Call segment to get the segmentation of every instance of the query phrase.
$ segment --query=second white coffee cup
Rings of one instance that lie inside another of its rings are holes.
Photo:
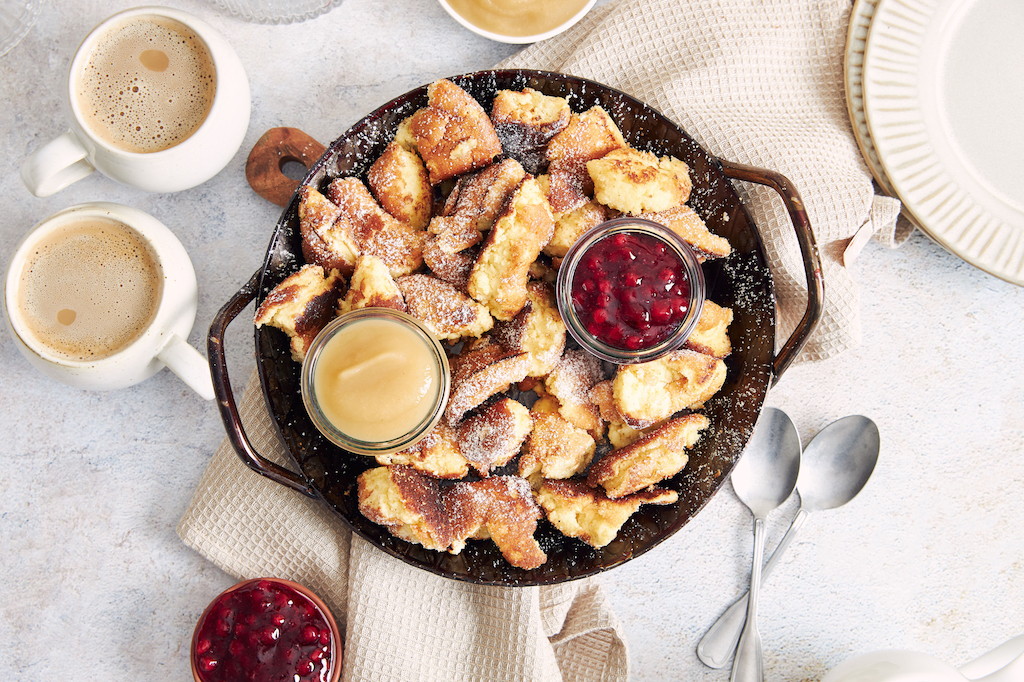
[[[251,95],[246,73],[236,53],[220,33],[200,18],[173,8],[148,6],[123,11],[105,20],[84,39],[70,65],[65,95],[71,130],[43,146],[23,163],[20,176],[35,196],[48,196],[97,170],[116,181],[151,192],[172,192],[191,188],[213,177],[229,163],[242,144],[250,119]]]
[[[98,390],[126,388],[150,377],[167,366],[205,399],[213,399],[214,393],[208,360],[185,341],[195,321],[198,297],[195,270],[182,244],[167,227],[147,213],[119,204],[96,202],[66,208],[35,226],[18,246],[10,261],[4,285],[3,306],[7,326],[21,353],[34,366],[53,379],[78,388]]]

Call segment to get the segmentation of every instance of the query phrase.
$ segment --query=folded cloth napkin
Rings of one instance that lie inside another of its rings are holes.
[[[229,574],[240,579],[268,576],[293,580],[312,589],[325,601],[345,633],[342,680],[453,682],[474,680],[611,682],[628,679],[628,658],[620,627],[600,585],[590,579],[543,587],[509,588],[474,585],[436,576],[391,557],[352,533],[326,504],[302,496],[247,469],[226,439],[215,453],[176,531],[184,542]],[[238,404],[240,417],[254,448],[269,459],[293,468],[270,417],[255,373]]]
[[[821,255],[826,298],[823,318],[797,361],[826,359],[860,343],[859,292],[846,266],[869,236],[895,247],[910,233],[909,223],[896,224],[900,203],[895,199],[875,193],[872,177],[854,138],[845,97],[844,57],[852,0],[623,0],[599,6],[568,32],[529,47],[501,63],[501,67],[543,69],[591,79],[626,92],[673,119],[713,156],[777,171],[789,178],[802,195]],[[797,242],[785,207],[772,189],[739,182],[736,188],[763,236],[777,292],[780,339],[785,339],[803,314],[806,304],[806,279]]]

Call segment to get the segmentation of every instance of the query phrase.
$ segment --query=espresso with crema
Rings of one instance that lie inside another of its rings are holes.
[[[139,153],[158,152],[180,144],[197,130],[210,112],[216,89],[216,72],[212,58],[204,42],[186,26],[169,18],[152,15],[139,15],[112,26],[93,44],[75,77],[73,85],[77,105],[85,124],[99,139],[123,151]]]
[[[155,316],[162,292],[163,278],[158,259],[146,241],[130,227],[110,218],[88,217],[59,227],[40,239],[33,247],[22,267],[18,286],[17,305],[28,345],[45,349],[63,360],[88,361],[103,359],[126,347],[143,334]]]

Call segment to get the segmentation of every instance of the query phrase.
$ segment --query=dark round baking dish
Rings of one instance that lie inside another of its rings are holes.
[[[227,325],[254,299],[259,303],[280,282],[303,264],[297,213],[298,198],[294,194],[274,229],[262,268],[223,306],[210,327],[208,347],[215,388],[228,436],[243,463],[259,473],[328,505],[360,536],[399,559],[442,576],[476,583],[515,586],[551,584],[592,575],[645,553],[683,527],[723,485],[750,436],[768,390],[795,358],[820,317],[824,297],[817,249],[798,192],[786,178],[774,172],[727,162],[710,156],[675,123],[633,97],[593,81],[555,73],[523,70],[494,70],[451,77],[489,110],[496,91],[529,87],[549,95],[566,97],[575,112],[600,104],[617,123],[627,141],[638,149],[681,159],[689,165],[694,186],[689,202],[714,232],[728,238],[734,250],[728,258],[703,264],[709,300],[733,309],[735,317],[730,332],[734,352],[726,359],[728,371],[725,386],[703,409],[711,421],[682,472],[662,485],[679,492],[679,502],[666,506],[645,505],[627,522],[613,542],[600,550],[565,536],[543,520],[535,535],[549,558],[540,568],[525,571],[507,564],[492,541],[470,541],[459,556],[431,551],[402,540],[362,516],[357,507],[356,477],[377,462],[334,446],[316,430],[305,411],[299,389],[300,365],[290,358],[289,341],[283,332],[265,326],[255,331],[257,365],[263,392],[272,418],[294,462],[294,469],[273,464],[254,450],[240,422],[230,384],[222,342]],[[773,284],[760,234],[733,187],[731,179],[764,184],[777,191],[788,208],[804,260],[809,294],[805,315],[795,330],[776,353],[776,311]],[[425,85],[399,97],[366,116],[338,138],[314,164],[301,184],[323,189],[336,176],[362,176],[392,138],[399,123],[427,102]]]

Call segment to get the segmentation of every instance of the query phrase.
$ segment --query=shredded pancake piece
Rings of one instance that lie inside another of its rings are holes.
[[[592,465],[588,473],[587,482],[591,487],[603,486],[608,497],[617,499],[651,486],[682,471],[688,460],[687,450],[695,445],[702,431],[710,424],[706,415],[692,413],[669,421],[630,445],[610,452]]]
[[[446,78],[428,85],[428,106],[415,112],[410,123],[410,130],[415,138],[418,151],[427,168],[431,184],[436,185],[445,180],[491,163],[494,158],[502,153],[501,143],[487,114],[478,102],[464,90]]]
[[[469,462],[481,477],[487,477],[493,469],[503,466],[514,458],[533,429],[533,419],[528,409],[520,403],[507,397],[503,397],[490,404],[479,413],[463,421],[457,428],[457,440],[460,452]]]
[[[594,198],[599,202],[615,210],[634,215],[650,212],[661,212],[684,204],[689,197],[692,186],[687,165],[682,161],[669,156],[658,158],[654,154],[624,147],[613,151],[600,158],[587,162],[587,169],[594,183]]]
[[[528,300],[520,312],[510,320],[497,323],[492,334],[493,338],[509,350],[528,352],[530,359],[530,369],[527,376],[542,377],[551,372],[561,358],[566,342],[566,328],[558,312],[552,287],[544,282],[532,281],[527,285]]]
[[[493,320],[486,308],[459,291],[452,285],[440,279],[424,274],[413,274],[398,278],[397,285],[404,298],[409,314],[422,321],[435,337],[442,340],[455,340],[465,337],[478,337],[493,327]]]
[[[519,475],[525,478],[538,474],[549,479],[567,479],[583,471],[592,462],[596,449],[596,442],[588,432],[575,426],[556,413],[541,411],[531,413],[533,420],[533,427],[519,462]]]
[[[353,310],[368,307],[388,308],[403,312],[407,310],[402,294],[384,262],[375,256],[365,255],[357,258],[355,270],[351,278],[348,293],[338,306],[338,313],[343,314]]]
[[[303,362],[307,350],[316,336],[335,315],[339,299],[344,291],[344,280],[336,269],[327,272],[319,265],[307,264],[278,284],[266,297],[256,312],[254,321],[257,328],[266,325],[281,329],[290,337],[291,357],[298,362]]]
[[[487,306],[494,317],[500,320],[509,320],[521,310],[527,299],[526,285],[529,277],[530,267],[553,235],[554,218],[549,205],[537,181],[532,177],[524,180],[509,199],[504,210],[491,229],[468,280],[467,290],[473,298]]]
[[[548,520],[564,535],[577,538],[595,548],[601,548],[607,545],[614,539],[625,522],[644,504],[666,505],[678,501],[678,494],[674,491],[652,488],[616,499],[609,498],[602,490],[589,487],[584,482],[575,480],[544,480],[535,494],[535,498],[543,509]]]
[[[425,167],[418,154],[405,148],[393,140],[370,168],[366,177],[370,189],[381,205],[390,215],[408,224],[415,230],[423,230],[429,221],[433,210],[433,190]]]
[[[451,546],[453,537],[449,514],[443,503],[440,486],[437,480],[423,475],[411,468],[399,465],[369,469],[358,476],[358,504],[360,512],[372,522],[385,526],[392,535],[437,551],[447,551]]]
[[[352,275],[360,251],[359,246],[352,235],[348,221],[341,221],[341,211],[338,206],[317,190],[308,186],[304,186],[299,189],[299,198],[298,211],[302,252],[307,263],[320,265],[328,270],[335,269],[345,276]]]
[[[359,253],[373,255],[381,259],[395,278],[415,271],[422,263],[422,246],[425,233],[393,217],[380,206],[362,181],[357,178],[339,178],[332,181],[328,187],[328,198],[339,207],[341,214],[339,222],[346,221],[353,241],[358,245]]]
[[[726,366],[721,359],[686,349],[671,352],[653,361],[632,365],[620,366],[613,381],[613,393],[616,406],[626,422],[635,428],[644,428],[667,418],[683,409],[697,409],[722,388],[726,377]]]
[[[509,351],[483,336],[480,344],[464,347],[460,353],[450,359],[451,379],[451,392],[444,418],[452,427],[458,424],[466,413],[479,406],[492,396],[505,390],[526,377],[530,367],[530,359],[528,353]]]
[[[442,421],[437,424],[424,438],[409,448],[395,453],[376,456],[377,463],[384,465],[405,465],[431,477],[443,479],[457,479],[465,477],[469,471],[469,461],[462,455],[457,438],[457,431]]]
[[[468,539],[492,539],[510,565],[529,570],[542,566],[547,557],[533,536],[542,513],[534,499],[529,485],[526,480],[516,476],[495,476],[480,481],[456,483],[446,491],[445,501],[450,514],[453,541],[451,553],[459,553]]]

